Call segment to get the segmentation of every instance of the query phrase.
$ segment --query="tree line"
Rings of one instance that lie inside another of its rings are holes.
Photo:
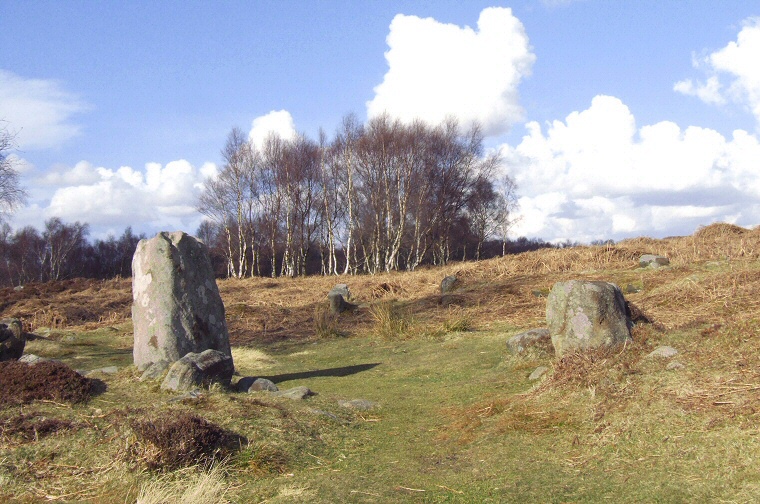
[[[29,225],[13,232],[7,223],[0,224],[0,286],[6,287],[23,285],[28,283],[53,281],[77,277],[104,279],[131,276],[131,262],[138,243],[146,235],[135,235],[129,226],[119,238],[111,236],[104,240],[88,241],[89,224],[77,222],[69,224],[56,217],[45,222],[45,227],[41,232]]]
[[[66,223],[57,217],[47,220],[42,232],[29,225],[14,232],[7,223],[0,224],[0,287],[20,286],[30,283],[63,280],[77,277],[98,279],[127,278],[132,275],[131,264],[138,242],[146,238],[145,234],[136,235],[130,226],[118,237],[110,236],[106,239],[88,240],[89,224],[80,222]],[[529,239],[522,237],[515,240],[507,240],[508,253],[516,253],[554,246],[540,239]],[[226,276],[226,257],[218,246],[212,246],[209,251],[218,276]],[[498,240],[488,240],[483,245],[483,254],[490,257],[501,254],[503,244]]]
[[[322,131],[316,141],[301,134],[289,140],[272,133],[260,146],[254,145],[238,127],[231,131],[222,150],[224,164],[218,176],[207,183],[198,203],[198,210],[207,218],[196,233],[208,244],[224,274],[231,277],[261,276],[293,276],[316,273],[333,275],[412,270],[423,264],[443,265],[452,260],[477,259],[490,255],[507,253],[508,235],[516,205],[516,186],[509,176],[499,176],[501,159],[495,154],[484,154],[483,135],[477,126],[464,131],[454,118],[434,127],[419,121],[407,125],[384,114],[362,124],[352,115],[345,117],[331,140]],[[499,252],[494,252],[493,241],[501,244]]]

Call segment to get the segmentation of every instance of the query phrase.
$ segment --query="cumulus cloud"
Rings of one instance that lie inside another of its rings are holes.
[[[249,133],[249,138],[257,148],[261,148],[264,142],[269,135],[275,133],[285,140],[295,138],[296,132],[294,122],[290,113],[286,110],[280,110],[278,111],[272,111],[265,115],[258,117],[253,120],[251,129]]]
[[[509,170],[519,186],[522,218],[515,230],[516,234],[556,240],[588,241],[646,234],[662,235],[691,233],[698,225],[720,220],[754,226],[760,219],[760,181],[757,176],[757,168],[760,164],[760,140],[746,131],[736,130],[729,140],[713,129],[690,126],[684,129],[669,121],[638,127],[631,111],[621,100],[610,96],[596,96],[587,110],[570,113],[564,121],[554,121],[543,128],[536,122],[527,123],[527,134],[516,147],[504,145],[501,150]]]
[[[476,29],[441,23],[433,19],[398,14],[392,21],[387,39],[388,49],[385,55],[389,67],[382,83],[375,87],[375,97],[367,103],[367,116],[372,117],[386,112],[405,121],[411,121],[417,118],[436,124],[451,115],[466,125],[478,121],[488,135],[503,133],[513,124],[523,119],[523,110],[519,102],[518,86],[523,77],[529,75],[535,59],[522,23],[513,15],[510,8],[485,8],[480,14]]]
[[[65,90],[58,81],[50,80],[25,78],[8,71],[0,69],[0,120],[7,121],[9,130],[18,134],[15,140],[21,150],[34,150],[45,149],[59,146],[68,140],[80,134],[80,126],[73,122],[73,116],[88,109],[88,105],[75,95]]]
[[[703,82],[687,79],[677,82],[674,86],[675,91],[697,97],[709,104],[722,104],[730,101],[748,107],[760,125],[760,64],[760,17],[746,20],[735,41],[730,42],[723,48],[700,59],[695,58],[693,66],[706,72],[707,80]]]
[[[94,235],[105,235],[108,231],[118,233],[129,225],[150,232],[179,229],[194,233],[202,218],[194,208],[206,178],[215,176],[217,169],[213,163],[207,163],[198,169],[185,160],[175,160],[164,165],[148,162],[142,170],[126,166],[115,169],[94,166],[85,160],[67,169],[60,167],[39,177],[34,182],[33,200],[29,207],[23,209],[14,217],[14,221],[22,225],[32,225],[40,229],[44,219],[56,216],[67,222],[79,221],[90,223]]]

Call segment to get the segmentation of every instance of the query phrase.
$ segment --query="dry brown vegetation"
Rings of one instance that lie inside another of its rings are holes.
[[[428,324],[443,323],[457,308],[477,320],[480,327],[506,322],[513,326],[524,327],[542,323],[545,302],[540,294],[546,294],[554,282],[570,278],[613,280],[625,290],[629,284],[642,292],[625,296],[669,330],[697,323],[720,323],[726,319],[751,319],[760,302],[760,297],[754,295],[760,278],[760,269],[751,265],[760,258],[760,229],[750,230],[723,222],[700,228],[693,236],[662,239],[636,238],[605,246],[582,246],[564,249],[545,249],[479,262],[454,263],[442,268],[423,267],[413,272],[355,276],[348,279],[354,302],[362,303],[364,308],[344,318],[343,325],[355,328],[354,333],[370,327],[373,321],[371,306],[379,301],[403,303],[411,316],[423,313]],[[346,281],[346,277],[270,278],[256,278],[241,280],[219,280],[219,286],[226,308],[233,345],[314,337],[315,320],[324,304],[325,295],[337,281]],[[0,315],[22,318],[27,330],[33,331],[41,327],[58,328],[89,328],[122,322],[130,317],[131,283],[129,279],[101,280],[76,279],[67,281],[25,285],[22,290],[0,289]],[[453,308],[440,306],[440,279],[451,274],[458,275],[462,287],[452,295]],[[638,258],[648,252],[670,257],[671,267],[656,272],[638,269]],[[696,281],[702,271],[711,271],[706,282]],[[692,275],[682,275],[687,268]]]

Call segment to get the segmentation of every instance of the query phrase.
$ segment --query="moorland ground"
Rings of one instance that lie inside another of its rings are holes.
[[[268,377],[282,389],[304,385],[318,394],[300,402],[263,392],[240,393],[214,386],[198,396],[176,400],[179,394],[160,391],[159,382],[142,381],[132,364],[131,280],[99,281],[73,280],[0,291],[0,317],[18,316],[37,337],[27,343],[26,352],[57,359],[80,371],[116,366],[118,372],[91,374],[104,386],[87,402],[73,404],[56,400],[0,405],[0,500],[23,502],[240,502],[594,502],[609,500],[628,502],[753,502],[760,498],[760,477],[755,460],[760,452],[760,232],[719,223],[698,230],[693,236],[659,240],[640,238],[606,246],[543,250],[479,262],[370,276],[219,280],[238,376]],[[538,347],[515,357],[504,345],[513,334],[544,325],[546,294],[555,282],[568,279],[611,280],[652,321],[634,326],[632,344],[623,349],[575,354],[557,360],[549,348]],[[194,418],[219,428],[236,446],[220,444],[193,463],[173,463],[164,445],[147,435],[176,418]],[[328,314],[326,293],[337,282],[347,282],[359,309],[336,318]],[[669,256],[670,268],[640,269],[637,258],[646,252]],[[460,285],[446,304],[440,303],[440,279],[456,273]],[[670,359],[647,357],[659,345],[669,345],[680,352]],[[372,409],[350,409],[341,402],[356,399],[373,402]],[[529,381],[530,372],[542,364],[550,369],[541,381]]]

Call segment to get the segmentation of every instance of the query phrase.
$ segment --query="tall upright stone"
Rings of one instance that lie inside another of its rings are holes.
[[[132,281],[133,296],[132,315],[135,337],[133,355],[136,366],[142,371],[154,364],[164,368],[191,352],[197,353],[212,349],[231,356],[228,331],[226,323],[224,307],[217,287],[208,251],[203,243],[181,231],[158,233],[154,238],[139,241],[132,263],[133,276]]]
[[[566,282],[556,282],[547,298],[546,315],[547,323],[556,355],[560,357],[569,351],[590,349],[623,343],[631,340],[630,323],[626,313],[626,304],[621,290],[615,285],[607,282],[570,280]]]

